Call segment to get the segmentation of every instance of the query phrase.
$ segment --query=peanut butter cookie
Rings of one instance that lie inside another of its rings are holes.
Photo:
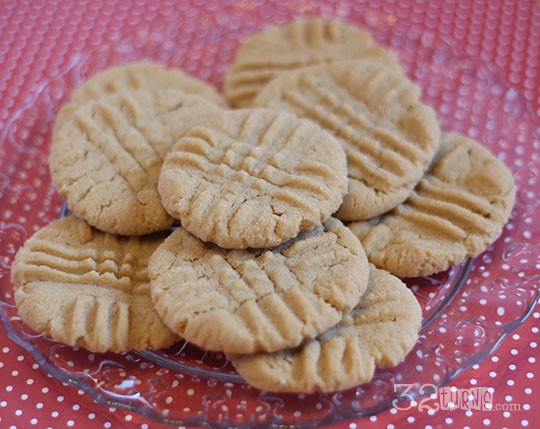
[[[258,388],[270,391],[285,392],[328,392],[347,389],[368,382],[372,379],[376,366],[394,367],[412,349],[418,338],[422,314],[421,309],[415,297],[399,279],[384,271],[372,267],[367,291],[353,310],[342,318],[340,323],[314,339],[306,341],[296,348],[284,350],[273,353],[259,353],[248,355],[228,355],[234,367],[249,383]]]
[[[344,221],[363,220],[384,213],[405,200],[427,169],[440,142],[440,130],[434,110],[420,101],[420,90],[401,73],[378,62],[362,61],[345,61],[309,67],[280,74],[260,92],[253,104],[292,113],[299,117],[310,119],[339,139],[347,155],[349,184],[348,193],[336,216]]]
[[[152,253],[163,242],[164,236],[158,235],[136,238],[119,237],[93,229],[83,221],[72,216],[51,223],[33,235],[18,252],[11,271],[15,292],[15,300],[21,318],[36,331],[68,345],[82,347],[94,352],[123,352],[135,349],[141,350],[148,347],[156,349],[170,346],[177,338],[160,319],[154,309],[150,294],[147,264]]]
[[[194,127],[180,139],[166,158],[160,175],[158,187],[165,209],[175,218],[180,220],[183,227],[202,240],[215,243],[224,248],[266,248],[275,246],[317,226],[326,219],[340,206],[347,188],[347,178],[345,154],[338,141],[328,133],[309,121],[297,118],[290,114],[261,108],[227,111],[208,119],[203,126]]]
[[[397,275],[405,277],[413,277],[427,275],[444,270],[480,253],[498,238],[511,213],[515,198],[514,181],[511,173],[506,166],[478,142],[456,133],[444,133],[441,147],[432,167],[405,202],[389,213],[368,221],[352,223],[348,226],[361,240],[372,263]]]
[[[198,96],[191,96],[179,91],[168,89],[161,89],[150,92],[145,90],[110,95],[85,104],[72,115],[57,132],[52,143],[49,162],[53,181],[61,195],[65,197],[70,209],[93,226],[105,232],[126,235],[139,235],[166,229],[172,225],[173,220],[163,208],[157,189],[157,183],[163,160],[179,136],[188,128],[219,109]]]
[[[149,264],[152,294],[156,310],[171,330],[192,343],[210,350],[232,353],[250,353],[262,350],[269,351],[296,346],[306,339],[312,338],[334,325],[358,302],[367,285],[369,268],[363,249],[354,234],[338,220],[331,218],[318,228],[288,243],[271,250],[226,250],[203,242],[181,228],[177,228],[154,253]]]
[[[369,33],[353,25],[337,20],[325,20],[320,18],[297,19],[283,26],[271,26],[263,32],[251,36],[239,49],[234,62],[226,74],[224,90],[229,101],[236,107],[249,107],[257,94],[263,87],[281,72],[316,64],[332,62],[337,60],[369,58],[400,70],[401,68],[397,60],[391,52],[374,42]]]

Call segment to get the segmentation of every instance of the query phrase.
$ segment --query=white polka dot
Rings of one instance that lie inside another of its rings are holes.
[[[511,349],[510,352],[512,355],[516,355],[518,354],[518,350],[516,349]]]
[[[510,379],[508,380],[507,381],[507,385],[512,386],[514,385],[514,381]]]
[[[526,375],[526,377],[530,379],[533,378],[534,378],[534,374],[532,372],[528,372]]]
[[[20,416],[23,414],[23,411],[19,409],[15,411],[15,415]]]
[[[530,394],[532,393],[532,389],[530,388],[525,388],[524,391],[526,394]]]
[[[38,423],[38,419],[34,418],[32,418],[30,422],[33,426],[34,425]]]
[[[75,422],[72,420],[68,420],[67,422],[67,426],[71,427],[74,426]]]
[[[530,346],[531,348],[535,348],[537,347],[537,343],[533,341],[531,343],[530,341]]]
[[[5,407],[7,406],[7,402],[5,401],[1,401],[0,403],[0,407]]]
[[[493,371],[492,370],[489,374],[490,377],[493,378],[497,376],[497,373]]]
[[[527,411],[530,410],[530,405],[528,404],[524,404],[523,406],[523,410]]]
[[[453,419],[449,417],[448,417],[446,418],[445,419],[445,423],[450,424],[453,422]]]
[[[510,370],[514,370],[516,369],[516,365],[512,364],[511,364],[508,366]]]
[[[475,385],[477,384],[477,380],[473,378],[474,379],[470,379],[470,384]]]
[[[524,427],[528,426],[529,422],[526,420],[522,420],[521,422],[521,426]]]

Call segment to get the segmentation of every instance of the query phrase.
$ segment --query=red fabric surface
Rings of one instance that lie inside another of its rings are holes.
[[[239,9],[238,22],[226,25],[245,27],[245,34],[255,31],[258,25],[256,20],[250,21],[264,2],[242,1],[159,2],[27,1],[14,1],[0,3],[0,131],[5,128],[12,112],[31,101],[31,96],[45,79],[53,76],[73,57],[106,44],[114,43],[125,35],[147,25],[156,26],[181,18],[181,25],[192,25],[194,34],[205,25],[205,16],[219,12],[220,6]],[[531,1],[486,1],[482,2],[404,1],[389,0],[370,5],[374,13],[365,19],[397,19],[418,26],[437,36],[456,49],[494,65],[506,81],[522,93],[530,113],[540,119],[540,6]],[[506,407],[516,403],[520,410],[470,411],[463,410],[420,412],[415,405],[406,411],[388,410],[376,416],[333,424],[334,428],[399,428],[411,423],[420,428],[452,427],[493,428],[540,427],[540,410],[535,400],[540,394],[536,381],[540,375],[540,368],[537,360],[540,323],[540,314],[537,309],[529,319],[504,341],[490,358],[465,371],[449,384],[458,388],[493,387],[493,403]],[[0,325],[0,428],[30,428],[100,427],[151,428],[169,427],[149,420],[135,413],[119,409],[110,409],[93,401],[89,396],[48,376],[36,363],[32,355],[10,340],[4,327]],[[179,62],[188,71],[195,70],[200,60],[209,68],[198,76],[220,85],[225,66],[231,62],[238,41],[231,41],[227,49],[202,59],[185,52]],[[367,2],[341,2],[338,6],[322,1],[297,1],[277,2],[289,12],[311,10],[314,14],[342,16],[347,9]],[[0,165],[3,173],[11,159],[8,152],[0,148]],[[535,219],[529,229],[539,237],[540,221]],[[5,276],[10,272],[2,268],[0,275]],[[0,210],[12,210],[6,206]]]

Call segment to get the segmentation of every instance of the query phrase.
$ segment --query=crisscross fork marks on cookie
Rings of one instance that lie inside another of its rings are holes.
[[[20,264],[26,268],[20,272],[28,271],[34,280],[48,280],[53,279],[79,285],[93,283],[112,288],[118,288],[133,293],[148,294],[139,288],[148,288],[148,276],[146,264],[150,256],[148,246],[143,244],[135,238],[126,239],[118,238],[111,240],[111,236],[103,234],[94,234],[91,245],[73,242],[66,243],[60,237],[47,240],[35,236],[25,247],[25,258]],[[132,250],[126,252],[126,247]]]
[[[282,131],[287,128],[283,117],[277,116],[257,138],[258,146],[235,140],[229,134],[230,144],[217,147],[211,142],[218,138],[203,127],[193,128],[186,136],[186,141],[182,146],[182,151],[194,155],[200,162],[195,162],[195,166],[202,168],[205,162],[212,170],[222,172],[224,176],[232,180],[245,179],[262,180],[262,187],[268,187],[277,192],[285,188],[296,190],[306,189],[323,200],[331,197],[331,191],[324,181],[316,176],[325,176],[335,180],[337,175],[322,163],[314,162],[315,166],[302,169],[301,174],[293,174],[279,166],[279,154],[287,150],[287,146],[295,142],[295,135],[306,133],[301,124],[293,128],[284,135]],[[249,114],[237,133],[241,136],[254,132],[249,125],[250,118],[256,118],[252,121],[257,123],[256,114]],[[179,156],[183,159],[190,159],[189,156],[182,158],[182,152],[171,158],[179,161]],[[310,204],[305,200],[304,205]]]
[[[127,239],[95,230],[83,221],[73,217],[66,217],[48,225],[29,238],[17,254],[12,269],[16,303],[22,319],[33,329],[68,345],[84,347],[92,351],[103,352],[110,351],[119,352],[150,347],[166,347],[175,340],[175,336],[162,322],[155,311],[151,300],[147,264],[150,256],[162,241],[163,235]]]
[[[284,110],[314,121],[339,139],[347,155],[349,184],[349,192],[336,216],[349,221],[373,217],[391,209],[404,200],[422,176],[434,154],[439,142],[440,131],[433,110],[419,101],[419,90],[399,71],[385,68],[383,64],[367,61],[343,61],[309,67],[281,74],[265,87],[254,101],[254,105]]]
[[[310,65],[352,58],[374,58],[392,67],[399,68],[397,60],[387,51],[375,44],[368,33],[360,29],[337,20],[326,20],[318,18],[297,20],[280,27],[270,27],[262,33],[251,36],[238,51],[235,62],[229,70],[225,79],[225,93],[234,105],[241,107],[249,106],[259,91],[270,81],[280,73]]]
[[[363,250],[352,233],[337,220],[329,219],[323,229],[275,250],[226,250],[205,244],[181,228],[177,229],[153,255],[149,265],[152,294],[157,311],[172,330],[193,343],[212,350],[247,353],[259,350],[275,350],[299,343],[306,338],[312,338],[338,321],[363,292],[367,282],[367,264]],[[321,263],[310,270],[305,266],[315,260]]]
[[[309,75],[301,82],[299,90],[289,90],[284,92],[284,99],[302,111],[302,115],[307,116],[343,140],[346,153],[355,156],[347,158],[351,167],[356,169],[356,163],[362,163],[370,173],[366,178],[382,176],[387,185],[394,185],[402,181],[410,175],[410,169],[415,163],[420,162],[425,155],[397,129],[398,136],[376,124],[380,121],[364,102],[337,81],[333,81],[329,86],[332,90],[317,85]],[[361,94],[364,86],[355,89]],[[349,105],[352,101],[356,106]],[[378,169],[383,169],[382,174]]]
[[[505,165],[479,143],[455,133],[445,133],[435,162],[407,200],[391,212],[371,221],[353,223],[349,225],[361,240],[371,262],[399,276],[416,276],[433,274],[461,262],[466,258],[476,256],[497,239],[509,217],[515,197],[513,177]]]
[[[158,188],[164,205],[169,213],[180,220],[185,228],[203,240],[213,242],[225,248],[258,248],[275,246],[320,223],[339,207],[347,186],[345,162],[345,155],[337,140],[311,122],[299,119],[289,114],[265,109],[227,111],[210,119],[207,125],[192,128],[175,146],[166,159],[160,176]]]
[[[316,338],[304,342],[299,347],[270,353],[258,353],[250,355],[228,355],[235,368],[248,382],[256,387],[271,391],[312,393],[318,391],[326,392],[344,389],[367,382],[372,378],[377,365],[394,366],[409,352],[416,342],[421,322],[421,310],[414,296],[400,280],[383,271],[372,268],[367,292],[353,310],[342,318],[341,322]]]

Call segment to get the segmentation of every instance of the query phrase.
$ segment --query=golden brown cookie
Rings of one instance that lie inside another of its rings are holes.
[[[440,131],[434,111],[420,101],[420,90],[400,72],[376,62],[362,61],[346,61],[314,66],[280,74],[260,92],[253,104],[292,113],[315,122],[340,140],[347,155],[349,184],[348,193],[336,216],[347,221],[367,219],[386,212],[405,200],[424,173],[434,155],[440,139]]]
[[[271,26],[263,32],[251,36],[238,50],[234,63],[229,69],[225,78],[224,91],[231,104],[236,107],[249,107],[259,91],[279,73],[311,65],[347,59],[368,58],[381,62],[391,67],[401,69],[394,55],[376,43],[367,32],[353,25],[337,20],[325,20],[320,18],[297,19],[283,26]]]
[[[219,109],[200,97],[187,95],[180,91],[160,89],[151,92],[143,90],[112,95],[87,103],[75,112],[57,132],[51,145],[50,164],[52,179],[61,195],[65,197],[69,207],[75,214],[102,231],[125,235],[140,235],[169,228],[173,221],[163,207],[157,189],[157,183],[163,160],[179,136],[188,128]]]
[[[164,239],[163,235],[148,236],[143,238],[126,238],[103,233],[88,226],[85,222],[74,217],[67,217],[52,223],[35,233],[18,252],[11,271],[15,292],[15,301],[21,318],[34,330],[68,345],[82,347],[94,352],[125,352],[133,349],[162,348],[172,344],[177,338],[160,319],[154,309],[150,294],[147,264],[151,255]]]
[[[146,62],[137,62],[109,68],[98,73],[84,82],[72,93],[70,102],[64,105],[58,114],[55,127],[57,129],[81,106],[88,102],[101,98],[105,96],[122,92],[131,92],[137,90],[153,90],[163,88],[167,88],[179,90],[187,94],[198,95],[210,102],[222,107],[226,107],[226,102],[213,86],[195,77],[189,75],[179,68],[166,68],[163,64]]]
[[[369,269],[363,249],[354,234],[338,220],[330,218],[320,227],[295,240],[272,250],[226,250],[203,242],[181,228],[176,229],[155,252],[149,263],[152,297],[158,314],[173,331],[192,343],[210,350],[232,353],[252,353],[260,350],[271,351],[298,345],[306,338],[312,338],[339,322],[342,316],[350,310],[364,292],[367,285]]]
[[[297,348],[279,351],[274,353],[260,353],[245,355],[228,356],[236,370],[248,382],[258,388],[270,391],[285,392],[328,392],[347,389],[368,382],[372,379],[376,366],[394,367],[412,349],[418,338],[422,314],[421,309],[415,297],[399,279],[384,271],[372,267],[367,290],[356,307],[348,314],[344,316],[340,323],[314,339],[305,342]]]
[[[273,247],[317,226],[326,219],[340,206],[347,187],[345,155],[338,141],[312,122],[296,118],[289,114],[261,108],[227,111],[206,120],[205,125],[192,128],[174,147],[163,164],[158,187],[165,209],[175,218],[180,220],[183,227],[204,241],[210,241],[224,248],[262,248]]]
[[[397,275],[407,277],[423,276],[444,270],[480,253],[499,237],[513,207],[515,195],[513,175],[504,164],[479,143],[459,134],[444,133],[440,150],[431,168],[406,201],[388,214],[368,221],[352,223],[348,226],[361,240],[372,263]]]

